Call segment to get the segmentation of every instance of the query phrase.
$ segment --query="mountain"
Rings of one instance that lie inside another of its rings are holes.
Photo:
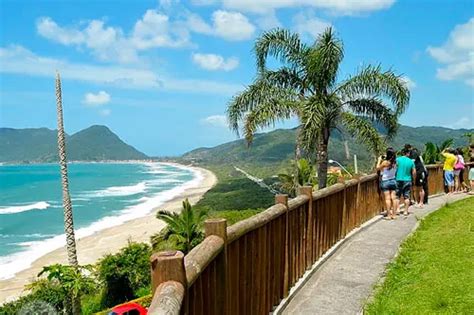
[[[70,161],[131,160],[139,160],[148,158],[145,154],[137,150],[124,142],[115,134],[111,130],[104,126],[95,125],[66,137],[68,157]],[[57,158],[57,131],[45,128],[27,129],[0,128],[0,162],[6,162],[10,163],[21,162],[35,163],[46,162],[54,162]]]
[[[276,163],[293,158],[294,154],[296,133],[296,129],[279,129],[272,132],[257,134],[252,144],[249,148],[243,139],[230,142],[210,148],[199,148],[184,154],[181,158],[185,161],[192,161],[204,164],[226,164],[243,165]],[[466,133],[474,130],[460,129],[456,130],[442,127],[411,127],[401,125],[396,136],[389,144],[397,149],[401,149],[407,142],[423,151],[425,142],[433,142],[438,144],[447,139],[451,138],[455,139],[455,146],[467,145],[467,139],[462,136]],[[371,153],[354,139],[350,137],[345,137],[339,132],[335,132],[331,138],[329,149],[329,157],[344,164],[348,165],[352,164],[353,155],[357,154],[359,162],[362,167],[367,167],[373,163],[373,158]],[[347,158],[344,140],[347,140],[349,156]]]

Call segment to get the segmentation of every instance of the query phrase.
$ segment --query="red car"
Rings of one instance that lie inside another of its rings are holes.
[[[140,305],[136,303],[127,303],[120,305],[113,308],[108,314],[109,315],[146,315],[147,313],[147,309]]]

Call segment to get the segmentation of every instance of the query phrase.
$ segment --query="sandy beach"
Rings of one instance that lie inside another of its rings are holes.
[[[193,168],[201,173],[203,179],[197,187],[187,189],[185,192],[162,205],[158,205],[149,215],[133,220],[127,222],[123,225],[116,226],[103,230],[92,235],[79,239],[77,243],[78,258],[80,264],[89,264],[93,263],[106,254],[114,253],[126,245],[129,240],[139,242],[149,242],[150,236],[156,233],[164,227],[164,223],[155,218],[156,211],[163,209],[174,211],[180,211],[183,199],[188,198],[193,205],[204,195],[204,193],[214,186],[217,180],[213,173],[205,169],[194,167]],[[56,263],[67,263],[66,251],[64,247],[55,250],[41,257],[32,263],[31,267],[16,274],[14,278],[4,280],[0,280],[0,304],[14,299],[22,294],[24,285],[30,283],[44,266]]]

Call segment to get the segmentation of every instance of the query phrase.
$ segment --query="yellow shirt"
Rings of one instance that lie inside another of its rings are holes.
[[[442,154],[445,158],[443,170],[448,171],[452,171],[454,170],[454,166],[456,162],[457,159],[456,156],[450,153],[442,153]]]

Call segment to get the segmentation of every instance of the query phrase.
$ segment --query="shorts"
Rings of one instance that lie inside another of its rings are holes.
[[[461,172],[461,169],[457,170],[454,170],[453,172],[454,176],[459,176]]]
[[[448,187],[454,186],[454,172],[452,171],[444,171],[444,180],[445,186],[449,186]]]
[[[397,187],[396,181],[393,177],[393,179],[390,179],[381,181],[380,186],[381,190],[385,192],[386,191],[395,191]]]
[[[425,173],[421,173],[416,175],[415,184],[416,187],[423,187],[427,179],[426,178]]]
[[[410,199],[411,189],[411,185],[412,187],[411,181],[397,181],[397,188],[396,192],[397,198],[399,198],[403,196],[404,199]]]

